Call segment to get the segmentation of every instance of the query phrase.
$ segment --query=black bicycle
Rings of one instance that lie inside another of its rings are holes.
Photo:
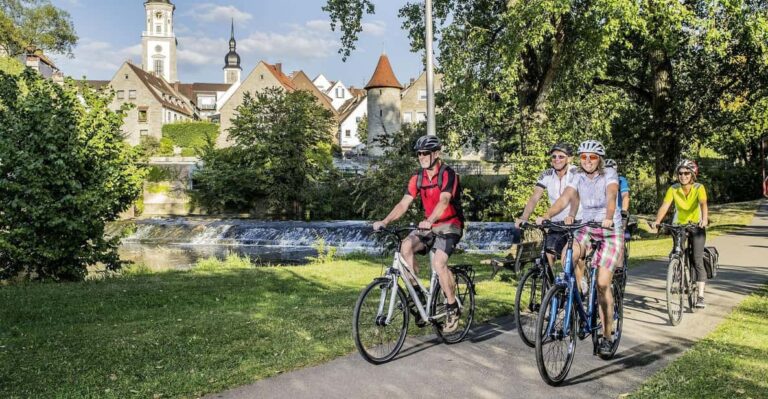
[[[663,228],[670,232],[673,237],[674,246],[669,256],[669,261],[667,269],[666,297],[667,301],[667,310],[670,322],[674,326],[678,325],[682,319],[684,307],[684,297],[687,297],[688,307],[693,314],[697,309],[695,305],[698,295],[697,274],[694,264],[691,234],[699,228],[696,224],[688,224],[680,225],[659,223],[659,227]],[[687,241],[684,249],[683,241]]]
[[[518,283],[515,299],[514,314],[515,321],[519,335],[524,344],[530,347],[535,347],[535,335],[536,325],[542,300],[544,295],[554,283],[555,279],[554,271],[547,258],[546,245],[542,245],[540,256],[535,259],[534,263],[523,276]],[[546,243],[549,228],[542,226],[525,222],[520,225],[524,229],[537,229],[543,232],[543,243]]]

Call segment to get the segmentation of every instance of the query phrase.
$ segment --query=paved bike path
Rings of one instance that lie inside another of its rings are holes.
[[[591,339],[578,341],[576,358],[564,384],[557,388],[546,385],[539,376],[533,350],[521,342],[511,317],[500,318],[491,323],[475,327],[464,342],[454,345],[439,344],[432,335],[408,339],[399,355],[387,364],[375,366],[364,361],[356,352],[328,363],[291,372],[211,396],[208,398],[384,398],[403,397],[426,398],[464,397],[477,398],[615,398],[623,393],[632,392],[648,377],[671,362],[697,340],[713,330],[720,321],[748,294],[768,281],[768,203],[764,200],[750,226],[707,242],[719,248],[721,267],[717,279],[709,282],[706,289],[707,308],[696,313],[685,313],[681,324],[675,327],[668,324],[665,298],[666,262],[659,261],[642,264],[631,269],[625,301],[624,335],[615,359],[604,361],[592,355]]]

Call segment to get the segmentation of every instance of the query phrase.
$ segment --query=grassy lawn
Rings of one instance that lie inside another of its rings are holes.
[[[55,397],[79,398],[174,397],[195,397],[229,388],[298,368],[321,363],[352,352],[351,322],[353,305],[361,289],[380,273],[389,260],[355,256],[325,264],[293,267],[253,268],[246,260],[233,257],[224,262],[213,260],[203,261],[192,271],[152,273],[141,267],[127,269],[124,276],[73,284],[28,284],[0,288],[0,398]],[[511,313],[516,282],[502,273],[502,279],[489,280],[490,268],[479,263],[490,256],[458,255],[452,262],[477,264],[477,323]],[[733,205],[726,210],[713,213],[714,232],[746,224],[754,212],[756,202]],[[658,258],[666,255],[671,244],[668,239],[638,241],[632,246],[633,257]],[[422,267],[423,278],[428,276],[428,268]]]
[[[761,291],[750,296],[713,332],[697,343],[688,351],[666,368],[645,382],[641,388],[629,397],[634,399],[679,398],[768,398],[768,334],[768,286]]]

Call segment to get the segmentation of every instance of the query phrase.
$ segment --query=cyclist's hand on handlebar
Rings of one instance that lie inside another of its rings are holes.
[[[418,228],[421,230],[430,230],[432,227],[433,223],[427,220],[424,220],[419,223]]]
[[[708,226],[708,219],[706,218],[702,218],[698,224],[698,226],[704,228]]]
[[[612,228],[613,226],[613,220],[611,219],[607,219],[607,218],[603,220],[601,226],[604,228]]]
[[[537,225],[541,225],[545,222],[543,221],[548,221],[549,219],[542,217],[537,217],[536,222]]]
[[[658,223],[654,221],[650,222],[648,222],[648,224],[650,228],[650,232],[653,233],[658,233]]]
[[[564,223],[566,225],[572,225],[575,221],[575,217],[569,215],[565,218]]]
[[[378,231],[386,227],[386,223],[385,223],[382,221],[377,221],[373,223],[373,227],[372,225],[374,231]]]
[[[519,218],[515,220],[515,227],[519,229],[521,226],[525,221]]]

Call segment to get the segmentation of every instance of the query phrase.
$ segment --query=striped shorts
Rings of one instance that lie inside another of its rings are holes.
[[[586,248],[591,252],[591,247],[590,240],[603,241],[600,250],[596,252],[592,260],[592,267],[603,268],[608,269],[611,273],[618,267],[622,267],[620,262],[624,244],[624,233],[620,228],[609,229],[586,227],[576,233],[574,240],[580,244],[581,248]]]

